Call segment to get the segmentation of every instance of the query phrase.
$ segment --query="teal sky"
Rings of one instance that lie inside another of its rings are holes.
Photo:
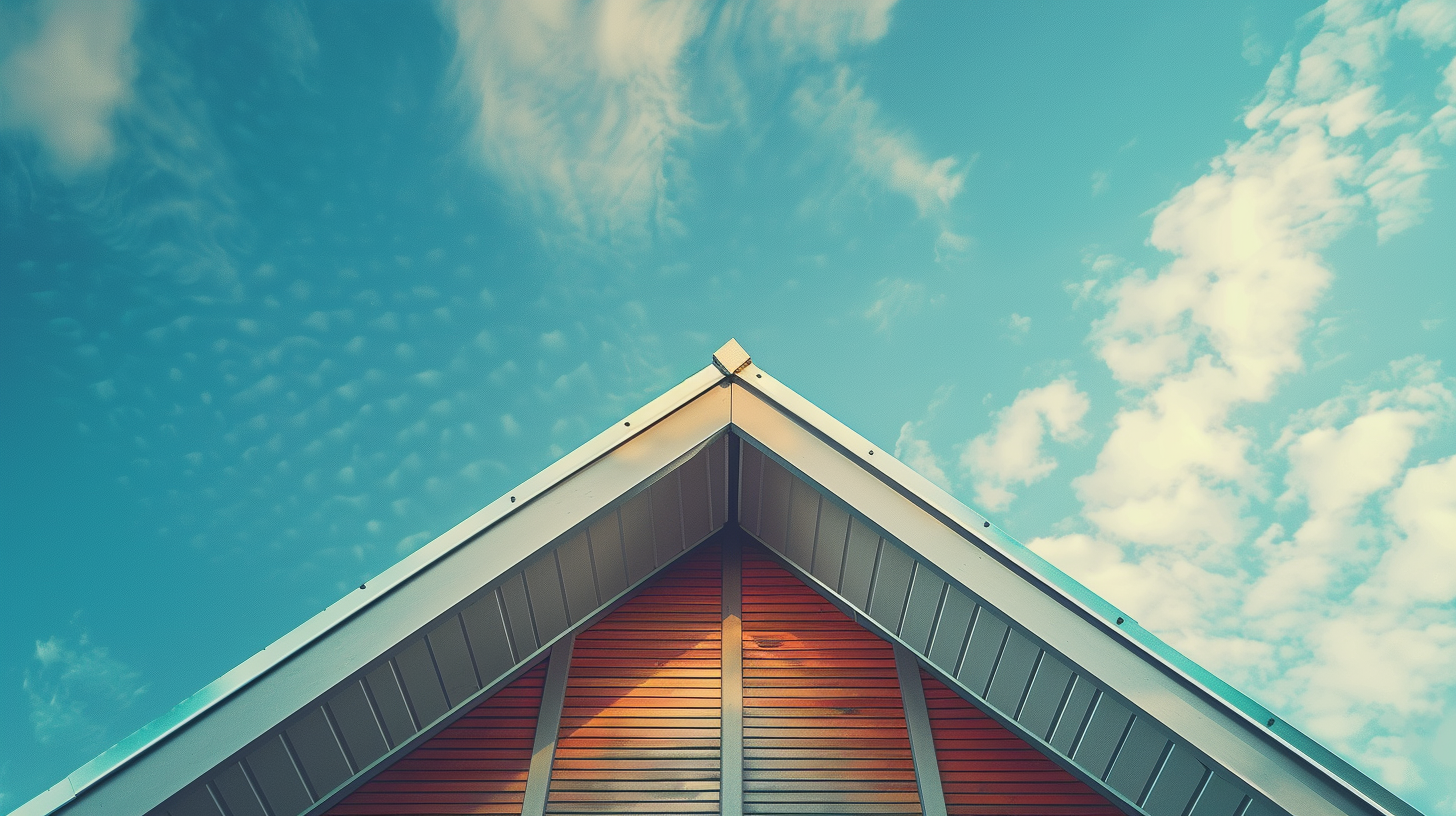
[[[960,497],[1157,633],[1433,816],[1456,811],[1456,358],[1456,3],[1064,4],[562,4],[147,3],[44,0],[0,5],[0,582],[0,813],[15,807],[375,574],[702,366],[730,335],[782,381]]]

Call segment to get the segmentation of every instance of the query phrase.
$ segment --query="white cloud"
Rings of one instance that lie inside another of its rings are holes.
[[[33,662],[25,671],[23,687],[30,705],[30,717],[36,739],[44,744],[59,742],[91,748],[103,747],[118,736],[115,732],[117,725],[127,725],[120,715],[148,690],[136,671],[111,655],[108,649],[94,644],[84,632],[76,642],[54,636],[44,641],[36,641]]]
[[[1089,407],[1087,395],[1077,389],[1074,381],[1062,377],[1040,388],[1021,390],[1011,405],[998,412],[992,429],[970,441],[963,450],[960,461],[962,471],[973,480],[976,504],[990,511],[1004,510],[1016,496],[1010,488],[1017,486],[1028,486],[1044,478],[1057,467],[1057,462],[1042,451],[1047,435],[1058,442],[1070,442],[1082,436],[1081,422]]]
[[[1022,338],[1029,334],[1032,324],[1032,318],[1015,313],[1012,313],[1007,320],[1007,325],[1013,337],[1018,338]]]
[[[1456,414],[1452,383],[1430,362],[1412,358],[1294,418],[1276,443],[1263,443],[1249,407],[1270,401],[1283,381],[1306,366],[1304,346],[1333,275],[1319,253],[1354,227],[1369,225],[1382,242],[1417,223],[1427,207],[1423,186],[1441,164],[1434,155],[1444,114],[1427,119],[1405,89],[1398,109],[1383,100],[1382,78],[1393,38],[1406,33],[1433,49],[1451,41],[1452,7],[1418,0],[1397,11],[1361,3],[1330,3],[1309,19],[1316,25],[1275,64],[1261,99],[1245,115],[1248,137],[1228,145],[1203,176],[1173,195],[1156,214],[1149,243],[1172,259],[1154,273],[1097,260],[1093,278],[1075,292],[1108,305],[1089,338],[1126,399],[1093,469],[1075,480],[1084,532],[1035,539],[1032,547],[1198,660],[1407,794],[1424,786],[1430,800],[1451,799],[1456,790],[1426,758],[1456,730],[1456,520],[1456,456],[1410,466],[1417,449]],[[1456,92],[1442,83],[1435,103],[1456,102]],[[1284,490],[1276,499],[1267,490],[1281,470]]]
[[[694,127],[687,105],[688,86],[680,68],[687,46],[703,32],[709,10],[700,4],[672,2],[482,4],[457,2],[443,6],[456,35],[455,69],[460,93],[475,113],[474,147],[487,168],[540,213],[558,213],[576,230],[592,239],[637,240],[655,231],[676,231],[675,193],[687,173],[677,152]]]
[[[11,51],[0,64],[0,126],[31,132],[47,150],[57,170],[66,175],[108,162],[115,150],[113,115],[132,101],[136,68],[132,36],[139,11],[133,0],[48,0],[38,6],[39,25],[34,38]]]

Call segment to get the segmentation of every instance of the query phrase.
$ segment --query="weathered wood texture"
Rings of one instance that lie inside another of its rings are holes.
[[[925,671],[920,672],[933,733],[942,783],[949,816],[980,816],[994,814],[1021,814],[1042,816],[1119,816],[1123,812],[1075,777],[972,705]]]
[[[743,549],[743,622],[745,814],[800,813],[921,813],[917,787],[892,646],[850,619],[777,564],[757,545]]]
[[[355,791],[328,812],[328,816],[403,816],[407,814],[520,814],[546,667],[544,662],[491,696],[464,716]]]
[[[721,562],[717,546],[704,544],[607,617],[576,637],[546,808],[548,814],[651,813],[717,813],[719,809],[721,678]]]

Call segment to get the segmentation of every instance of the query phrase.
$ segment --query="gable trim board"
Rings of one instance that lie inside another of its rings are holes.
[[[416,734],[444,721],[496,683],[474,661],[468,634],[457,638],[447,626],[467,627],[460,612],[490,595],[507,604],[503,580],[520,578],[513,595],[530,599],[529,570],[547,554],[555,561],[561,595],[581,564],[555,555],[599,519],[622,510],[728,431],[746,440],[742,453],[783,471],[789,493],[772,499],[793,505],[796,496],[859,521],[875,539],[871,570],[909,583],[878,600],[816,573],[811,540],[807,569],[786,525],[806,520],[786,518],[783,535],[760,528],[739,493],[763,488],[729,450],[724,471],[709,470],[701,487],[722,500],[710,513],[708,533],[737,521],[796,569],[905,648],[969,699],[1006,702],[1012,693],[991,685],[975,689],[961,662],[949,667],[933,641],[915,643],[924,615],[908,616],[916,575],[923,576],[923,592],[941,582],[932,627],[942,626],[945,601],[955,589],[954,616],[970,602],[991,628],[1005,626],[993,660],[1039,672],[1076,674],[1059,704],[1084,704],[1078,682],[1096,698],[1065,750],[1058,732],[1038,737],[1016,718],[1028,695],[1044,693],[1026,685],[1009,715],[990,703],[993,716],[1033,738],[1048,755],[1126,801],[1151,796],[1146,789],[1129,798],[1117,792],[1118,767],[1099,768],[1080,746],[1088,729],[1103,730],[1110,713],[1128,717],[1111,750],[1115,756],[1126,740],[1166,734],[1160,756],[1137,758],[1138,772],[1205,764],[1259,795],[1247,816],[1266,806],[1294,814],[1418,814],[1413,808],[1166,645],[969,509],[769,376],[732,341],[701,371],[364,585],[16,811],[17,816],[145,813],[267,737],[281,740],[275,761],[300,763],[284,730],[382,665],[398,680],[406,645],[425,653],[437,673],[446,709],[429,723],[412,723]],[[625,596],[626,588],[587,611],[567,609],[548,638],[533,631],[528,650],[511,647],[510,675],[539,658],[555,638]],[[326,707],[300,735],[341,740],[340,728]],[[459,681],[452,696],[431,637],[443,626],[439,639]],[[650,574],[677,555],[653,552]],[[974,621],[968,621],[963,650],[976,638]],[[682,533],[678,554],[695,543]]]

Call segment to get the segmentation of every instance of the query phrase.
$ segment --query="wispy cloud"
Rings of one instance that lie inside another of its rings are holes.
[[[929,296],[923,283],[897,278],[885,278],[876,283],[876,299],[862,315],[874,324],[878,332],[887,332],[899,318],[917,313],[928,304],[936,304],[943,301],[944,295]]]
[[[857,176],[911,200],[921,216],[934,219],[943,227],[936,247],[941,253],[963,251],[968,240],[951,229],[945,212],[964,184],[966,162],[953,156],[928,158],[908,131],[891,123],[842,59],[847,51],[879,41],[889,29],[893,0],[823,4],[731,2],[714,10],[700,4],[669,2],[486,4],[451,2],[441,8],[455,34],[455,94],[475,123],[469,147],[486,169],[531,210],[584,239],[609,244],[633,244],[680,232],[680,208],[691,199],[690,151],[695,134],[722,127],[724,99],[738,125],[747,126],[749,103],[740,72],[747,61],[773,75],[795,65],[806,78],[793,95],[795,117],[821,143],[844,147],[842,155]],[[763,63],[738,58],[742,48]]]
[[[94,644],[84,632],[76,641],[57,636],[36,642],[32,661],[25,673],[22,686],[30,705],[30,717],[36,739],[43,744],[63,742],[93,749],[103,747],[116,737],[116,727],[128,725],[121,715],[148,690],[139,673],[111,655],[107,648]]]
[[[0,60],[0,126],[30,132],[47,151],[56,170],[67,176],[108,163],[115,150],[114,115],[133,100],[133,84],[137,71],[132,35],[140,11],[132,0],[47,0],[33,9],[37,21],[33,35]]]
[[[798,89],[794,96],[794,112],[800,122],[823,133],[826,138],[845,145],[855,170],[912,199],[922,216],[941,214],[964,187],[965,170],[961,161],[952,156],[932,160],[916,147],[908,132],[888,126],[880,112],[878,104],[868,97],[848,67],[840,67],[831,77],[812,80]]]
[[[485,166],[538,213],[558,215],[588,238],[611,241],[634,240],[677,229],[675,190],[685,182],[686,170],[677,152],[696,126],[688,112],[688,86],[681,67],[686,47],[701,34],[708,20],[708,8],[693,3],[565,3],[487,4],[458,2],[443,6],[456,35],[456,72],[459,94],[474,110],[475,131],[472,146]]]

